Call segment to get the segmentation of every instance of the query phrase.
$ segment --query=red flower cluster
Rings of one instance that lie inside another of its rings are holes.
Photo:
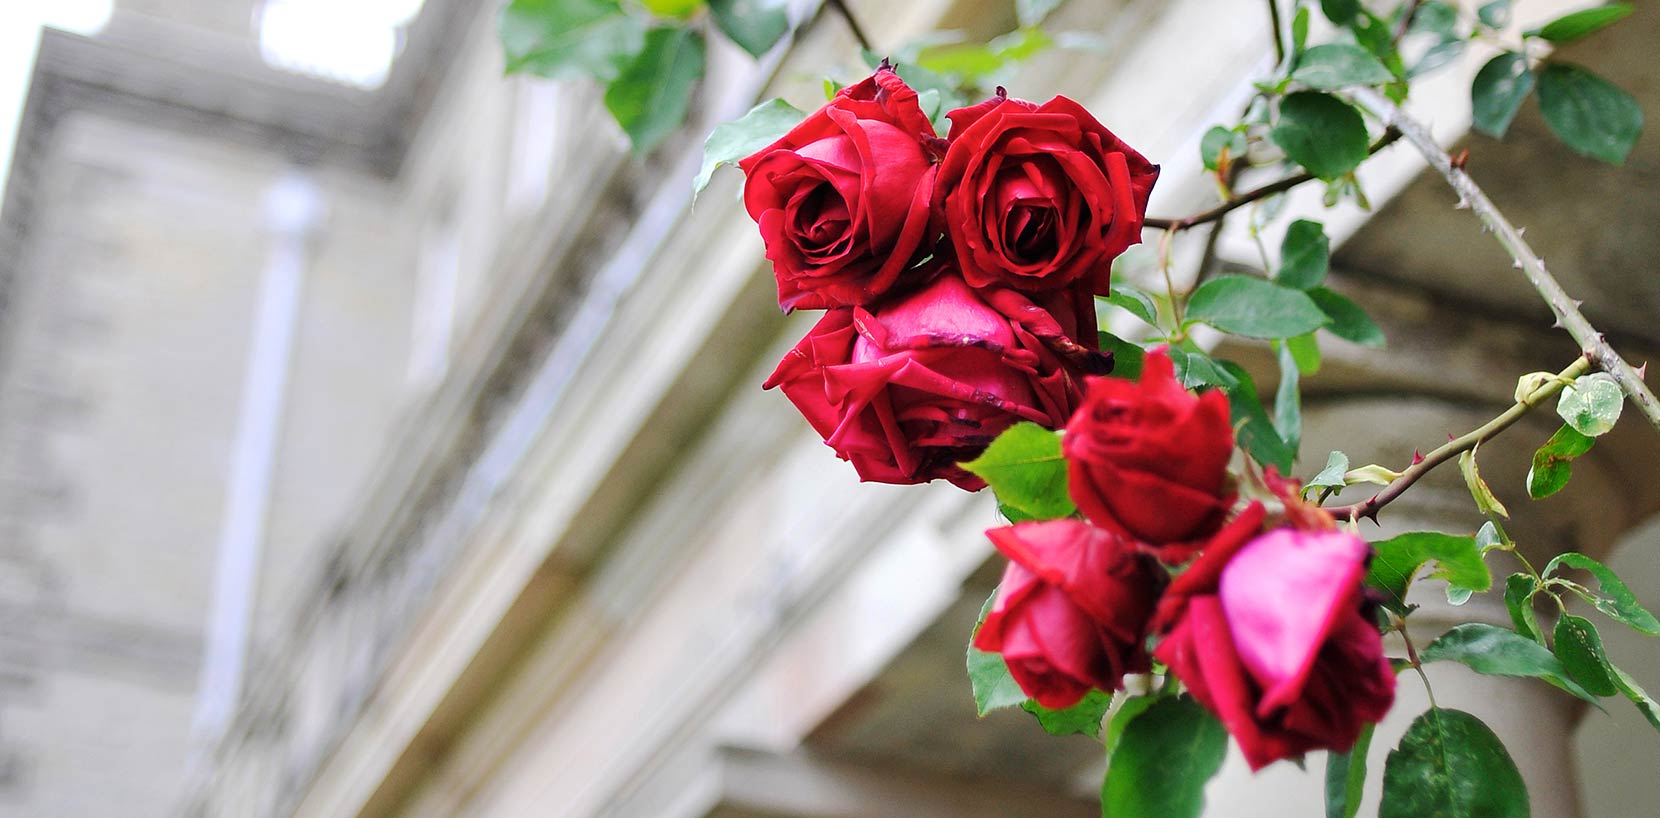
[[[784,309],[826,309],[826,314],[781,363],[765,387],[780,387],[833,449],[869,482],[916,483],[942,478],[971,491],[985,484],[957,464],[974,458],[1003,430],[1022,419],[1058,429],[1082,399],[1083,376],[1110,368],[1110,357],[1098,350],[1093,294],[1106,293],[1111,260],[1139,239],[1145,206],[1159,169],[1119,140],[1074,101],[1058,97],[1042,106],[1002,96],[952,112],[949,139],[939,139],[912,90],[886,65],[862,82],[844,89],[781,139],[743,160],[745,206],[760,228]]]
[[[746,208],[761,228],[783,308],[828,310],[765,383],[781,389],[828,444],[867,481],[914,483],[942,478],[971,491],[985,483],[959,467],[1019,420],[1061,428],[1071,496],[1084,518],[1021,523],[987,532],[1010,563],[974,645],[1000,654],[1021,689],[1045,708],[1070,707],[1091,689],[1120,690],[1125,674],[1149,672],[1154,657],[1169,667],[1238,740],[1253,768],[1316,748],[1345,749],[1393,703],[1394,678],[1359,591],[1369,547],[1355,536],[1336,532],[1327,514],[1297,499],[1294,485],[1269,475],[1286,513],[1265,532],[1266,509],[1254,501],[1239,511],[1228,467],[1234,447],[1228,400],[1220,391],[1196,396],[1181,386],[1164,351],[1148,353],[1140,382],[1097,377],[1111,360],[1098,351],[1093,296],[1107,293],[1111,260],[1137,240],[1157,170],[1072,101],[1059,96],[1042,106],[1002,96],[951,112],[949,138],[937,138],[913,91],[886,66],[828,103],[775,143],[743,160]]]
[[[1064,443],[1071,496],[1089,522],[1070,520],[1019,524],[987,532],[1010,562],[996,601],[974,640],[977,648],[1002,653],[1012,675],[1027,694],[1046,707],[1069,707],[1092,688],[1120,690],[1125,673],[1148,671],[1147,640],[1159,639],[1152,651],[1233,734],[1253,768],[1315,749],[1348,749],[1365,724],[1379,721],[1393,702],[1394,676],[1359,588],[1371,549],[1356,536],[1336,531],[1328,514],[1298,499],[1295,485],[1271,474],[1269,482],[1286,511],[1281,522],[1265,530],[1265,507],[1253,500],[1227,521],[1234,502],[1226,469],[1233,442],[1226,401],[1218,391],[1195,397],[1177,383],[1167,354],[1149,353],[1141,382],[1091,378],[1086,399],[1067,427]],[[1198,556],[1163,589],[1166,569]]]

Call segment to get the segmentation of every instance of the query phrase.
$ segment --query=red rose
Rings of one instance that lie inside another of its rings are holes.
[[[1044,707],[1059,709],[1073,705],[1093,687],[1108,691],[1122,688],[1124,674],[1147,672],[1151,666],[1143,643],[1163,572],[1115,534],[1069,519],[1044,522],[1027,522],[986,532],[999,551],[1010,559],[995,602],[973,640],[976,648],[1001,654],[1020,689]]]
[[[777,278],[780,306],[786,310],[867,304],[889,290],[918,254],[928,236],[935,165],[928,146],[939,140],[917,102],[917,94],[886,66],[862,82],[846,88],[782,138],[738,163],[746,177],[743,203],[758,225]]]
[[[1094,523],[1144,543],[1168,563],[1184,562],[1221,523],[1231,503],[1226,472],[1234,444],[1228,402],[1223,394],[1214,390],[1196,398],[1175,380],[1172,363],[1163,349],[1147,354],[1140,383],[1110,378],[1090,378],[1083,404],[1067,425],[1063,445],[1068,464],[1070,494],[1082,513]]]
[[[1061,354],[1082,351],[1066,337],[1094,337],[1094,314],[1088,305],[1053,297],[1045,309],[1014,292],[978,292],[969,288],[954,272],[946,271],[921,290],[871,307],[846,307],[829,311],[779,365],[763,387],[779,387],[840,457],[850,461],[865,481],[907,484],[943,478],[967,490],[979,490],[985,483],[956,464],[974,458],[1005,428],[1023,419],[1057,429],[1070,414],[1080,394],[1080,379]]]
[[[967,282],[976,287],[1002,285],[1027,290],[1054,289],[1080,280],[1097,293],[1106,294],[1111,260],[1139,240],[1147,203],[1159,169],[1112,134],[1075,101],[1059,96],[1041,105],[1000,96],[951,113],[950,146],[939,170],[936,196],[943,204],[943,220]]]
[[[1253,769],[1316,749],[1349,750],[1365,724],[1378,722],[1393,704],[1395,676],[1384,654],[1377,626],[1365,615],[1360,586],[1370,548],[1355,535],[1333,531],[1312,533],[1282,527],[1244,543],[1208,548],[1191,569],[1171,584],[1177,604],[1161,605],[1156,627],[1171,629],[1154,652],[1186,685],[1197,701],[1215,713],[1235,738]]]

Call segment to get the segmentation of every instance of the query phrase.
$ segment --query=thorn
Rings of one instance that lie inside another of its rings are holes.
[[[1560,329],[1564,326],[1561,321],[1561,317],[1557,315],[1551,326],[1552,329]]]
[[[1416,465],[1423,462],[1424,458],[1419,450],[1415,449],[1412,459],[1411,464]]]
[[[1581,307],[1584,303],[1583,300],[1575,299],[1570,299],[1570,302],[1577,308]]]
[[[1522,269],[1524,266],[1520,260],[1515,260],[1517,261],[1513,261],[1513,268],[1518,269]]]
[[[1635,369],[1636,373],[1641,380],[1646,380],[1646,372],[1648,364],[1646,360],[1643,364]]]
[[[1447,436],[1449,442],[1456,440],[1456,436],[1450,433]]]
[[[1463,171],[1469,157],[1469,149],[1463,149],[1458,154],[1451,158],[1450,164],[1453,169]]]
[[[1471,205],[1467,198],[1466,198],[1461,195],[1458,201],[1455,205],[1455,209],[1462,210],[1467,210],[1471,208]]]
[[[1525,235],[1527,227],[1517,227],[1517,233],[1518,237]]]

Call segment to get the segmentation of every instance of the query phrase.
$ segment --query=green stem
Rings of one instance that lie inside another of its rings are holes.
[[[1542,402],[1558,393],[1564,385],[1588,371],[1591,362],[1582,356],[1551,379],[1523,397],[1507,410],[1481,426],[1437,448],[1401,472],[1399,476],[1375,496],[1361,503],[1330,509],[1337,519],[1355,520],[1371,516],[1375,521],[1377,512],[1400,495],[1425,475],[1441,464],[1501,433]]]

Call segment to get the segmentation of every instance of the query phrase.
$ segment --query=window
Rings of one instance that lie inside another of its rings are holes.
[[[261,55],[270,66],[364,89],[374,89],[383,84],[403,44],[405,29],[419,11],[424,0],[266,0],[257,18]]]

